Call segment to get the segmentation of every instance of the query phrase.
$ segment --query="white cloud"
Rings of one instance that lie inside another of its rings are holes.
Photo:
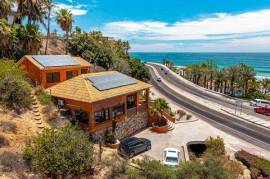
[[[87,14],[88,11],[84,9],[81,9],[85,7],[85,5],[80,5],[82,4],[76,5],[69,5],[61,3],[57,3],[59,4],[56,4],[55,9],[55,11],[59,11],[58,10],[63,8],[68,9],[71,11],[74,16],[84,15]]]
[[[195,40],[209,40],[222,39],[239,38],[244,37],[250,34],[259,33],[268,33],[269,35],[270,29],[270,9],[263,10],[236,14],[218,13],[211,17],[207,17],[200,19],[191,21],[181,22],[169,23],[158,21],[143,21],[139,22],[133,21],[125,21],[111,22],[106,24],[102,27],[102,31],[107,35],[118,38],[121,38],[129,40]]]

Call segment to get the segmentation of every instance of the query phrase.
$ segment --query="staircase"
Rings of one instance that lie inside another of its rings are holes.
[[[32,92],[31,96],[32,100],[32,111],[34,115],[34,119],[37,126],[41,131],[42,133],[42,131],[45,127],[45,125],[43,123],[42,117],[40,111],[40,106],[36,97]]]
[[[167,120],[167,124],[168,130],[169,131],[173,130],[175,127],[175,123],[174,123],[169,120]]]

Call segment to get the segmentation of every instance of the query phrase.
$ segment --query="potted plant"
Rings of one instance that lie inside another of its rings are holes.
[[[165,99],[159,98],[155,100],[154,101],[151,107],[151,113],[156,116],[157,116],[157,120],[152,123],[152,130],[157,131],[155,132],[163,133],[168,131],[167,122],[167,121],[163,116],[164,112],[170,110],[170,109],[169,105]]]
[[[114,149],[118,148],[120,142],[118,141],[120,140],[117,140],[115,132],[117,123],[117,121],[118,120],[114,119],[112,121],[112,130],[106,130],[105,137],[105,141],[107,146]]]

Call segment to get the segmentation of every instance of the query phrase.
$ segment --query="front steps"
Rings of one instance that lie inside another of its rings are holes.
[[[45,127],[45,125],[43,123],[42,117],[40,111],[40,106],[36,97],[34,94],[31,94],[32,102],[32,111],[34,115],[33,119],[35,120],[36,126],[42,131],[38,132],[38,133],[42,132]]]

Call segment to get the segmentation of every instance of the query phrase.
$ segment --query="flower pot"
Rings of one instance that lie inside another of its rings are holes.
[[[152,131],[159,133],[166,133],[170,130],[168,130],[168,126],[167,125],[161,126],[155,125],[153,122],[152,125]]]
[[[116,143],[106,143],[106,146],[112,148],[113,149],[117,149],[120,143],[120,141],[118,140],[116,140]]]

